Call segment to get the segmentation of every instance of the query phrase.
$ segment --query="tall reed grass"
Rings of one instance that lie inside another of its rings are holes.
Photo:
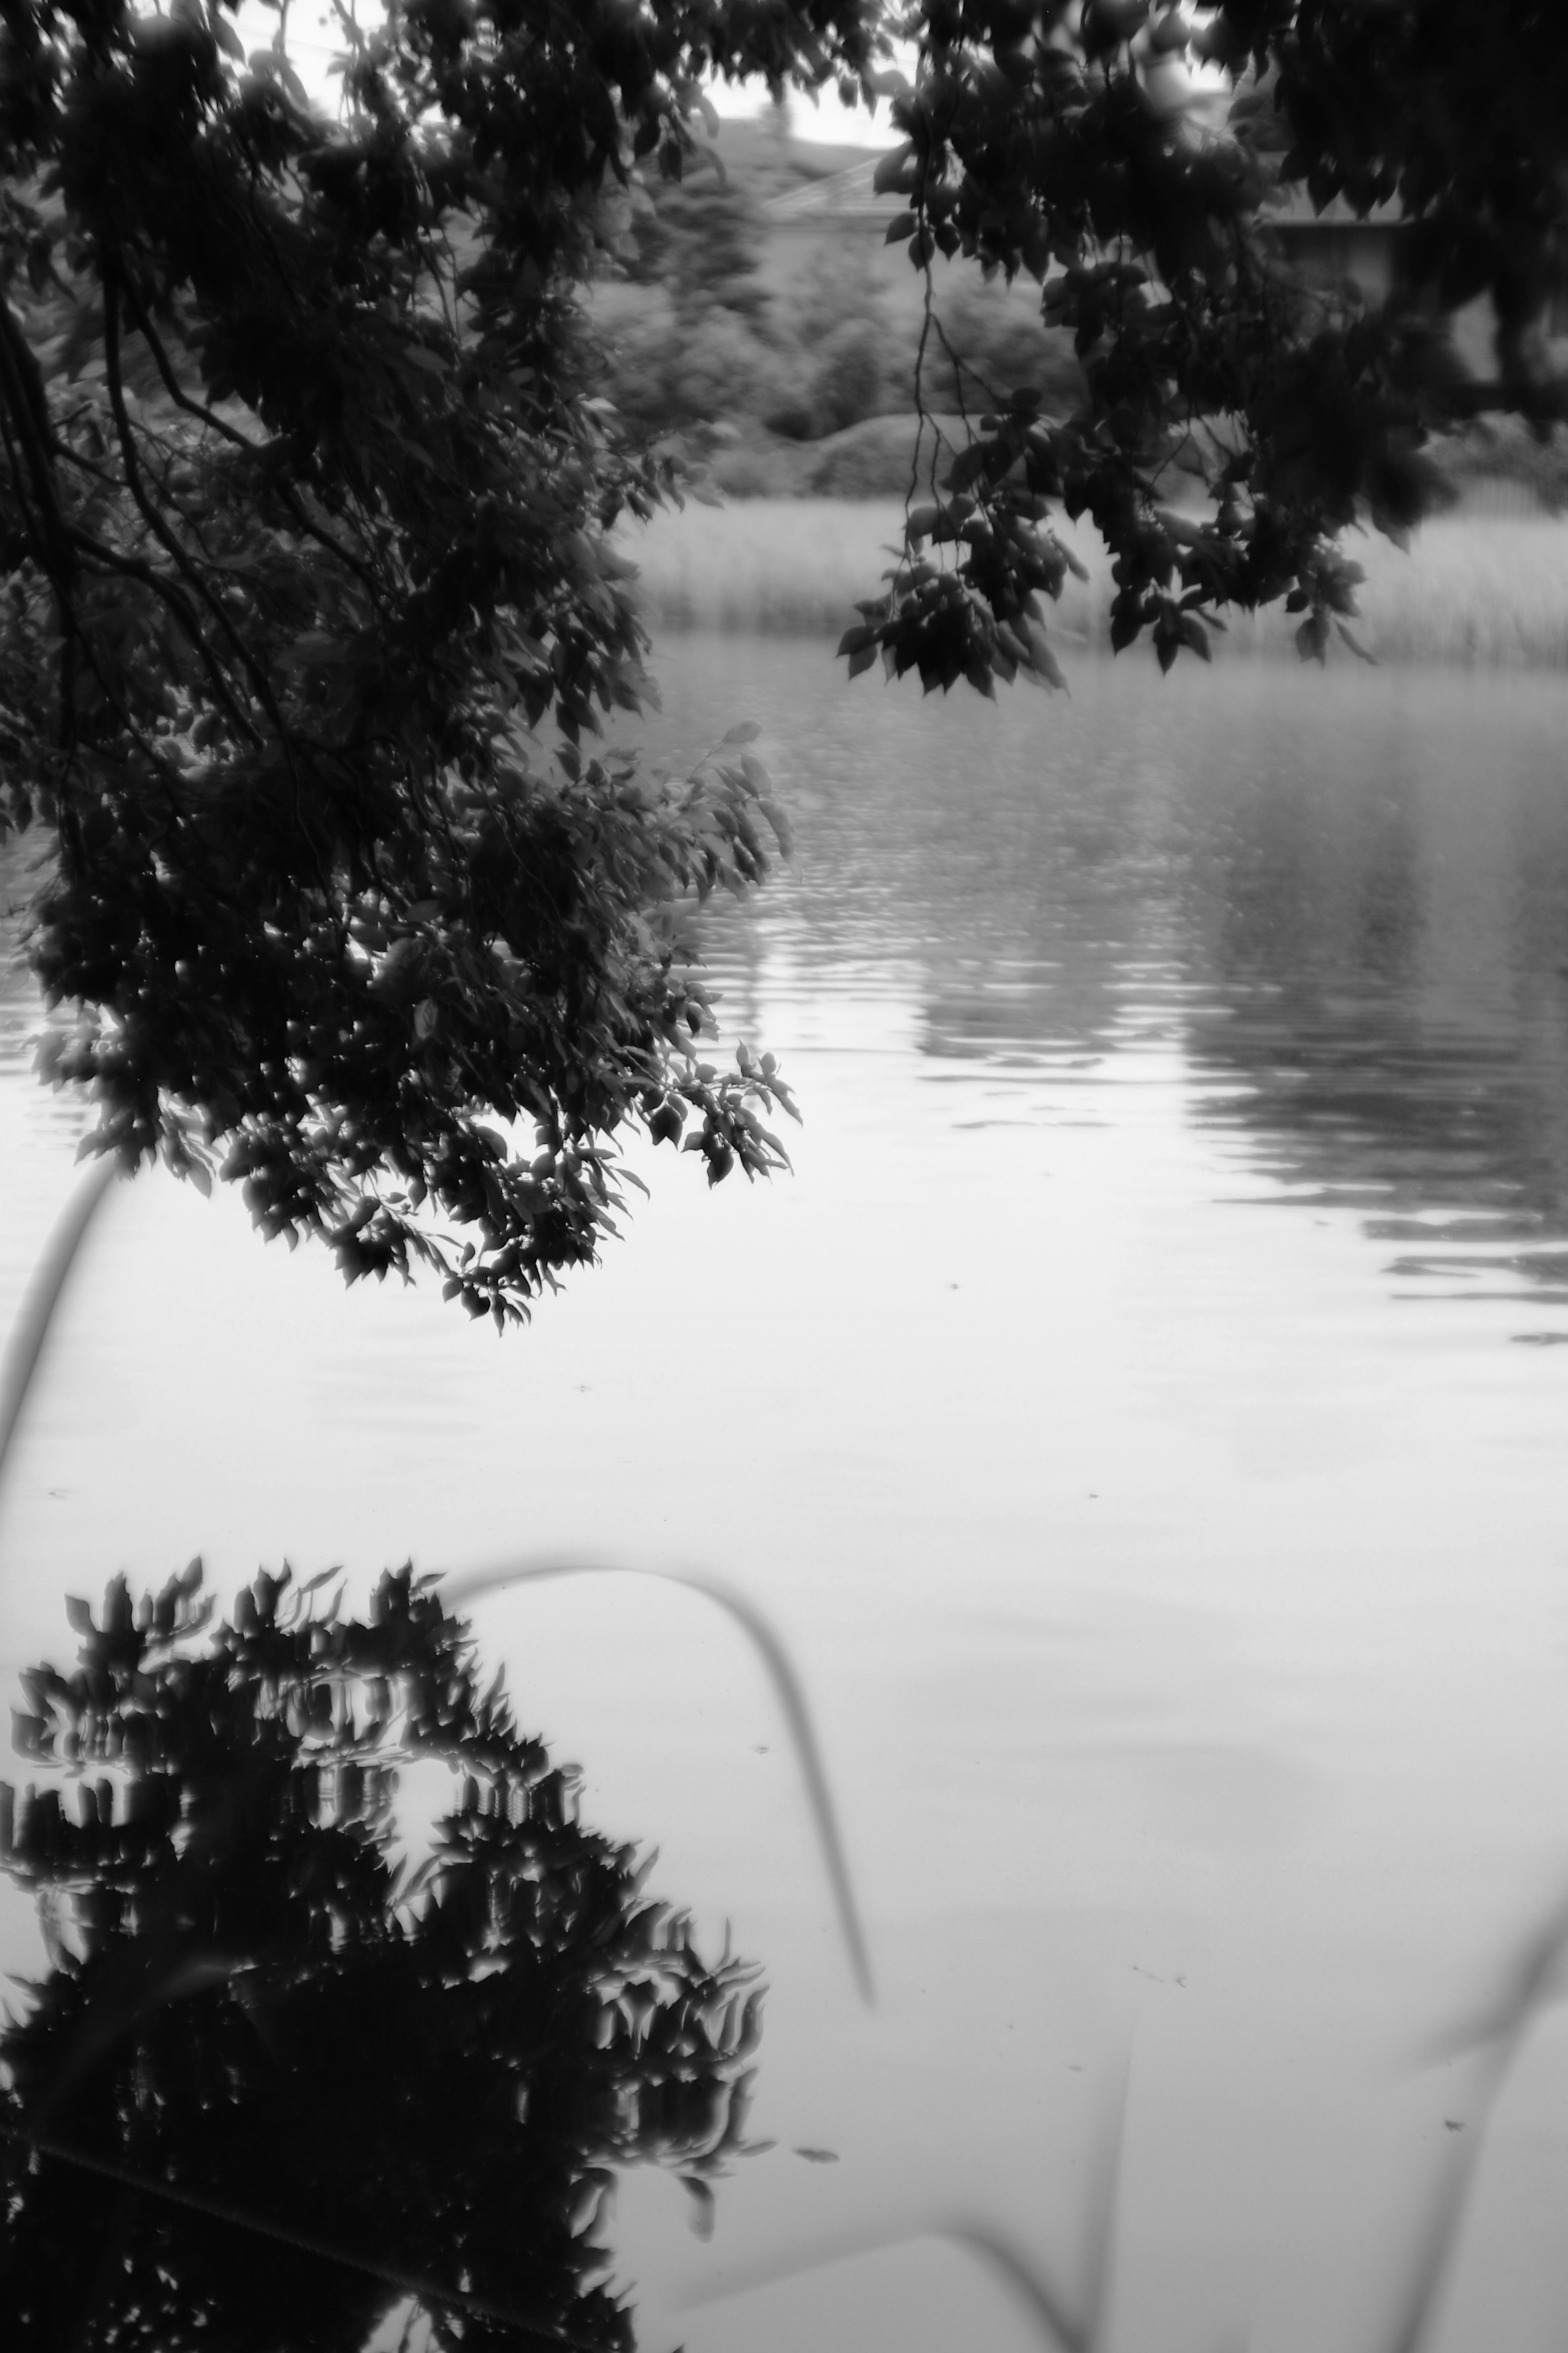
[[[646,617],[655,630],[840,631],[853,620],[855,602],[876,594],[901,530],[900,501],[751,500],[715,509],[693,503],[623,533],[620,544],[639,569],[638,590]],[[1346,549],[1366,570],[1356,638],[1381,662],[1568,670],[1568,520],[1484,510],[1436,519],[1422,528],[1407,554],[1375,533],[1350,534]],[[1084,522],[1060,532],[1090,572],[1087,586],[1069,577],[1051,625],[1067,644],[1095,649],[1109,644],[1110,561],[1097,532]],[[1229,615],[1215,654],[1292,653],[1295,619],[1276,609],[1258,616]]]

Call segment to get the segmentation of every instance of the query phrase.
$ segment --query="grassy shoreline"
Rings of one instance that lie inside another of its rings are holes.
[[[854,602],[876,594],[902,520],[899,500],[752,499],[715,508],[692,503],[617,533],[618,543],[638,570],[637,594],[653,629],[840,632],[855,619]],[[1568,670],[1568,522],[1546,514],[1479,512],[1446,515],[1423,526],[1407,555],[1374,533],[1349,534],[1346,549],[1366,570],[1356,637],[1382,662]],[[1109,643],[1110,561],[1093,528],[1084,523],[1061,531],[1091,573],[1087,587],[1069,577],[1050,625],[1067,645],[1096,647]],[[1232,616],[1215,654],[1291,652],[1295,621],[1277,610],[1259,617]]]

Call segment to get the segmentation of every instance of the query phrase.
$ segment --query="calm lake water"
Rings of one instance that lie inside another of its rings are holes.
[[[659,751],[688,761],[747,715],[799,833],[794,871],[709,929],[728,1037],[775,1050],[805,1113],[789,1177],[707,1194],[689,1159],[637,1155],[652,1189],[624,1244],[512,1337],[468,1327],[429,1291],[343,1293],[323,1255],[262,1248],[239,1206],[148,1176],[113,1195],[62,1313],[0,1508],[5,1670],[68,1649],[62,1599],[204,1557],[226,1592],[258,1566],[478,1568],[553,1554],[722,1575],[772,1618],[811,1694],[872,1951],[877,2005],[857,1995],[784,1723],[740,1630],[694,1594],[631,1576],[547,1584],[473,1605],[524,1719],[584,1767],[587,1820],[659,1847],[654,1885],[764,1965],[770,1989],[749,2158],[725,2185],[706,2242],[677,2182],[647,2173],[622,2184],[615,2240],[653,2353],[1023,2353],[1038,2329],[965,2229],[999,2237],[1078,2295],[1119,2110],[1108,2346],[1119,2353],[1385,2347],[1446,2171],[1481,2125],[1479,2063],[1464,2041],[1568,1887],[1568,681],[1224,665],[1212,677],[1079,660],[1069,698],[931,703],[837,671],[820,644],[723,637],[667,645]],[[1430,2344],[1442,2353],[1559,2347],[1568,2318],[1568,2031],[1547,2008],[1504,2087]],[[0,1007],[0,1306],[8,1316],[69,1187],[81,1112],[29,1078],[34,1003],[15,976]],[[27,1913],[8,1896],[0,1962],[34,1962]]]

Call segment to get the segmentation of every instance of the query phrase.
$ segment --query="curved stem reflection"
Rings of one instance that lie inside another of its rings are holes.
[[[781,1638],[753,1601],[727,1583],[702,1572],[647,1567],[616,1562],[584,1559],[526,1561],[448,1577],[445,1588],[454,1606],[521,1584],[582,1576],[631,1575],[693,1590],[725,1611],[744,1631],[762,1662],[784,1715],[805,1788],[806,1797],[833,1894],[841,1932],[860,1995],[868,2007],[874,2005],[875,1990],[868,1949],[852,1883],[830,1787],[804,1686]]]

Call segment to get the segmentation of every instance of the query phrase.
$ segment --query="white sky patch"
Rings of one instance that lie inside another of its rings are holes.
[[[289,59],[312,100],[335,111],[341,84],[330,69],[344,47],[342,19],[323,0],[295,0],[288,13],[287,47]],[[792,90],[788,99],[789,126],[794,137],[807,142],[880,147],[897,143],[883,100],[874,118],[862,108],[847,109],[830,87],[815,100]],[[722,119],[750,119],[768,112],[771,103],[765,86],[759,80],[742,85],[710,82],[709,96]],[[234,21],[247,53],[271,47],[278,32],[279,10],[261,0],[244,0]],[[372,0],[359,0],[353,13],[366,29],[381,21],[383,12]],[[900,58],[904,70],[912,71],[912,49],[909,59]]]
[[[308,0],[306,5],[289,6],[286,45],[290,61],[313,100],[335,104],[339,83],[328,71],[332,60],[342,54],[344,45],[341,22],[333,10],[320,0]],[[247,54],[274,46],[279,21],[279,8],[263,5],[263,0],[245,0],[235,16],[236,27]],[[381,9],[368,10],[362,6],[357,12],[360,23],[368,26],[381,20]]]
[[[879,99],[874,117],[862,106],[845,108],[832,87],[812,98],[792,90],[786,100],[789,131],[795,139],[809,142],[887,147],[900,143],[900,134],[891,127],[887,101]],[[720,83],[710,84],[710,99],[723,119],[752,119],[769,112],[772,105],[764,86],[759,83],[728,87]]]

